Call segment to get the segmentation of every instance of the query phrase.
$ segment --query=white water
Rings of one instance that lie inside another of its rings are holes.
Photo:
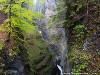
[[[52,51],[55,53],[58,60],[61,60],[60,65],[60,66],[58,64],[57,68],[58,67],[61,72],[64,71],[65,68],[65,72],[68,73],[70,72],[69,62],[67,54],[67,40],[66,33],[64,32],[66,32],[64,28],[60,27],[56,28],[58,27],[52,27],[50,28],[48,23],[51,18],[51,16],[55,15],[55,13],[56,15],[58,11],[56,10],[57,11],[53,11],[56,9],[57,5],[56,4],[56,0],[45,0],[45,1],[44,5],[40,5],[39,2],[41,1],[34,0],[34,4],[35,3],[37,7],[36,10],[40,12],[44,12],[43,13],[45,17],[46,18],[41,19],[38,23],[38,28],[39,28],[41,32],[39,33],[41,33],[44,40],[45,41],[49,44],[52,45]],[[55,37],[59,37],[59,40],[54,41]],[[62,67],[63,65],[63,69],[60,67],[61,65]],[[50,37],[54,36],[53,39]]]
[[[57,65],[57,66],[60,71],[60,75],[63,75],[63,72],[61,66]]]

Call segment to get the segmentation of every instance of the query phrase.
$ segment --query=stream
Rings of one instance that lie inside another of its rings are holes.
[[[43,13],[45,17],[39,20],[38,23],[38,27],[41,32],[43,40],[48,43],[48,46],[49,44],[51,48],[49,49],[54,52],[56,56],[55,59],[55,60],[60,61],[58,65],[59,70],[64,73],[70,73],[70,67],[68,58],[67,53],[68,44],[67,43],[68,39],[66,35],[67,33],[63,27],[57,27],[53,22],[50,24],[54,24],[52,25],[49,24],[49,20],[51,19],[51,16],[55,15],[59,12],[56,10],[57,11],[53,11],[55,10],[57,6],[56,4],[57,0],[44,0],[46,1],[42,4],[41,5],[40,1],[38,1],[34,0],[34,2],[36,6],[36,11],[42,12]]]

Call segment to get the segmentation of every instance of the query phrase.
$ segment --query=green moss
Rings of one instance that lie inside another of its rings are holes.
[[[43,75],[47,73],[50,74],[46,71],[51,71],[53,66],[52,67],[53,54],[50,50],[49,52],[49,46],[43,41],[41,36],[40,35],[37,28],[36,30],[35,28],[35,33],[33,30],[33,34],[29,35],[32,36],[28,38],[26,37],[27,40],[26,45],[28,55],[28,59],[31,60],[29,62],[31,67],[32,75],[34,73],[35,74],[39,74]]]
[[[0,44],[0,50],[2,50],[3,46],[3,44]]]

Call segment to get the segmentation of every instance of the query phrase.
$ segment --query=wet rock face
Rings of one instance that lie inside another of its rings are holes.
[[[18,74],[23,75],[21,74],[24,70],[24,66],[21,61],[22,60],[16,59],[12,60],[14,61],[8,63],[8,74],[12,75],[12,74],[16,75],[20,75]]]
[[[15,58],[13,61],[8,63],[8,68],[7,66],[8,70],[8,75],[28,75],[28,69],[29,65],[28,65],[23,62],[18,58]]]
[[[91,37],[87,39],[83,46],[84,46],[83,50],[88,51],[89,50],[100,51],[100,45],[99,47],[100,43],[100,31],[98,31],[94,33]]]
[[[13,69],[8,70],[8,75],[20,75],[17,69],[11,68]]]
[[[43,11],[45,9],[45,12],[43,13],[45,16],[46,17],[40,20],[42,21],[39,21],[38,26],[42,33],[42,36],[45,41],[52,46],[53,46],[51,49],[55,51],[53,52],[58,51],[54,49],[58,49],[59,54],[58,52],[57,54],[61,55],[61,52],[62,54],[66,52],[63,52],[66,48],[67,46],[67,42],[66,44],[67,38],[64,36],[66,36],[64,30],[65,32],[64,28],[60,27],[56,27],[56,26],[53,22],[50,24],[49,25],[49,20],[52,18],[50,17],[58,13],[56,12],[58,11],[53,11],[56,9],[57,5],[56,4],[56,0],[46,0],[44,4],[45,4],[44,7],[44,8],[38,8],[41,9]],[[52,48],[54,47],[55,45],[55,48]]]
[[[60,75],[60,71],[57,66],[57,64],[53,69],[51,75]]]
[[[57,11],[55,10],[57,6],[56,3],[58,0],[45,0],[44,5],[43,7],[42,5],[43,8],[38,7],[37,9],[39,12],[43,12],[43,13],[45,17],[44,18],[39,20],[38,25],[38,27],[42,33],[41,33],[44,40],[44,41],[48,43],[48,46],[49,44],[51,48],[49,49],[55,53],[55,59],[60,60],[61,60],[60,65],[65,66],[66,66],[65,59],[67,59],[66,56],[67,52],[66,54],[67,50],[67,39],[65,31],[66,30],[62,27],[57,27],[57,25],[53,22],[49,22],[52,16],[56,15],[57,13]],[[68,62],[67,60],[66,62]]]
[[[6,59],[10,62],[7,62],[6,67],[7,65],[7,70],[9,75],[29,75],[30,70],[30,66],[28,62],[27,55],[26,51],[27,51],[23,45],[24,44],[20,44],[19,47],[20,51],[17,56],[13,58],[14,59],[9,61],[9,59]]]
[[[7,20],[7,15],[2,12],[0,12],[0,24],[2,24],[3,23],[6,18]]]
[[[4,43],[7,39],[8,34],[6,33],[8,32],[0,32],[0,43],[4,44]]]

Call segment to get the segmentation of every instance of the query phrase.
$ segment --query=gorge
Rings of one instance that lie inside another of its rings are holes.
[[[62,25],[58,27],[57,26],[56,24],[52,22],[50,25],[49,20],[52,18],[49,18],[57,14],[58,11],[56,10],[57,6],[56,2],[57,4],[57,1],[55,0],[47,0],[43,3],[45,4],[40,5],[38,5],[42,3],[38,3],[42,1],[35,1],[37,2],[36,5],[36,10],[40,12],[43,12],[44,16],[44,18],[40,19],[41,20],[37,22],[39,22],[38,24],[38,28],[40,29],[42,36],[43,40],[47,42],[47,44],[51,46],[50,49],[51,50],[55,53],[55,59],[58,61],[60,61],[59,64],[61,67],[64,67],[62,68],[66,70],[62,70],[66,72],[64,73],[69,73],[70,71],[69,62],[67,52],[67,43],[68,37],[66,37],[66,35],[67,31],[65,34],[65,30],[62,26],[61,28]],[[65,60],[66,62],[66,63],[64,62]],[[63,15],[62,13],[61,15]],[[51,24],[51,28],[50,26]],[[55,10],[57,11],[54,11]]]
[[[0,3],[0,75],[83,75],[87,74],[91,75],[96,74],[94,75],[99,75],[100,71],[100,41],[100,28],[99,5],[100,1],[98,0],[89,0],[91,1],[79,0],[16,0],[18,1],[12,0],[1,0]]]

